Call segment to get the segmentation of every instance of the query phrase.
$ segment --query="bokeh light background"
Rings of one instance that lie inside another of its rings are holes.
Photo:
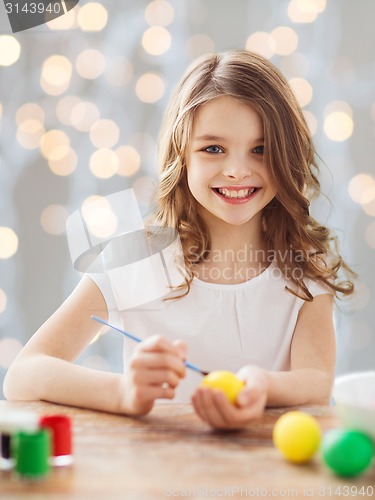
[[[12,360],[34,332],[66,298],[80,279],[70,260],[65,232],[65,222],[69,214],[92,199],[133,187],[142,209],[147,212],[152,191],[157,181],[156,141],[161,120],[169,95],[190,61],[202,53],[241,47],[260,52],[280,67],[290,82],[305,113],[321,159],[321,181],[324,194],[313,206],[314,215],[335,230],[339,237],[343,255],[359,275],[357,295],[352,301],[338,303],[335,314],[338,348],[337,373],[375,368],[375,265],[375,36],[374,32],[375,5],[372,0],[236,0],[232,2],[221,0],[133,0],[90,2],[81,0],[76,8],[48,25],[14,35],[0,34],[0,127],[0,383]],[[121,336],[102,331],[78,361],[83,365],[106,370],[121,371]],[[100,237],[115,223],[106,212],[104,199],[102,213],[86,214],[92,232]]]

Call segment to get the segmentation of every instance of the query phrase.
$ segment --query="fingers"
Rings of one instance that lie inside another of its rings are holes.
[[[144,414],[151,410],[154,403],[155,399],[173,399],[175,395],[175,390],[179,383],[186,373],[186,368],[184,364],[184,360],[186,355],[186,345],[182,342],[176,342],[172,343],[160,336],[153,336],[142,342],[137,345],[131,358],[127,369],[124,375],[124,395],[125,407],[133,414]]]
[[[185,342],[178,340],[177,340],[172,343],[177,347],[177,348],[179,352],[182,359],[185,360],[186,360],[187,356],[187,345]]]
[[[160,335],[154,335],[150,337],[138,344],[138,347],[145,351],[160,352],[168,352],[177,356],[182,357],[180,353],[182,346],[186,345],[184,342],[180,341],[171,342],[164,337]]]
[[[168,385],[163,384],[158,386],[145,384],[147,385],[140,384],[136,385],[129,380],[126,376],[124,376],[123,389],[123,393],[121,399],[121,412],[130,415],[143,415],[148,413],[152,408],[156,399],[173,399],[175,394],[174,389]]]
[[[174,345],[164,338],[157,336],[153,336],[138,345],[135,350],[131,361],[130,368],[136,370],[146,369],[149,370],[171,370],[175,372],[177,376],[181,378],[185,377],[186,372],[186,368],[184,364],[184,358],[185,348],[181,345]]]
[[[222,392],[218,390],[214,390],[206,388],[199,388],[195,393],[192,399],[193,404],[196,411],[199,416],[213,427],[219,429],[239,429],[243,427],[253,420],[261,417],[265,407],[265,395],[261,392],[257,394],[251,394],[251,401],[249,396],[250,392],[246,389],[242,391],[248,400],[248,404],[242,407],[232,404]]]
[[[132,375],[132,380],[134,384],[141,386],[158,386],[167,385],[172,388],[176,388],[180,381],[180,377],[171,369],[149,369],[147,370],[133,370]]]

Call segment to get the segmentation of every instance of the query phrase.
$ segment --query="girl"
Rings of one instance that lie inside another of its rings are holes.
[[[339,280],[338,270],[350,271],[337,252],[334,239],[326,228],[318,224],[309,214],[309,199],[320,192],[314,148],[304,117],[287,82],[273,64],[256,54],[238,50],[204,56],[190,66],[171,99],[160,135],[160,181],[154,222],[163,227],[177,229],[182,244],[186,272],[184,284],[172,290],[166,300],[156,300],[148,307],[137,307],[115,314],[116,302],[109,277],[104,274],[85,276],[69,298],[28,342],[7,373],[4,390],[8,399],[37,399],[132,415],[150,412],[156,399],[164,398],[187,402],[191,399],[198,415],[215,428],[238,428],[261,416],[266,406],[280,406],[329,403],[335,368],[335,337],[332,316],[333,295],[353,293],[353,283]],[[125,341],[125,369],[123,374],[104,373],[72,364],[99,330],[97,324],[90,319],[93,313],[108,319],[145,340],[138,345]],[[246,383],[233,406],[220,391],[198,388],[200,375],[185,371],[184,361],[187,357],[194,363],[209,371],[220,369],[235,371]]]

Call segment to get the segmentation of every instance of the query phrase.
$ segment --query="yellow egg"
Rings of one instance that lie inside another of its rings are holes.
[[[199,387],[205,387],[213,389],[218,389],[225,393],[230,402],[235,403],[237,396],[244,386],[244,382],[237,377],[233,372],[227,371],[218,370],[209,373],[208,375],[204,377]]]
[[[281,416],[277,421],[273,430],[273,439],[275,447],[279,449],[286,459],[295,463],[304,463],[311,459],[318,448],[321,440],[321,430],[319,425],[314,417],[306,413],[299,411],[291,411]]]

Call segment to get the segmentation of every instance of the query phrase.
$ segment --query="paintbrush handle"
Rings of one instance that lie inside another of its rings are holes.
[[[90,317],[96,321],[117,331],[121,333],[125,336],[138,343],[142,341],[143,340],[139,338],[110,324],[101,318],[98,317],[94,315]],[[184,363],[186,367],[205,376],[209,372],[205,372],[195,365],[187,361],[184,362]]]
[[[104,320],[98,317],[93,315],[91,318],[96,321],[117,331],[121,333],[132,340],[136,342],[141,342],[141,339],[131,334],[116,327],[112,325],[111,325]]]

